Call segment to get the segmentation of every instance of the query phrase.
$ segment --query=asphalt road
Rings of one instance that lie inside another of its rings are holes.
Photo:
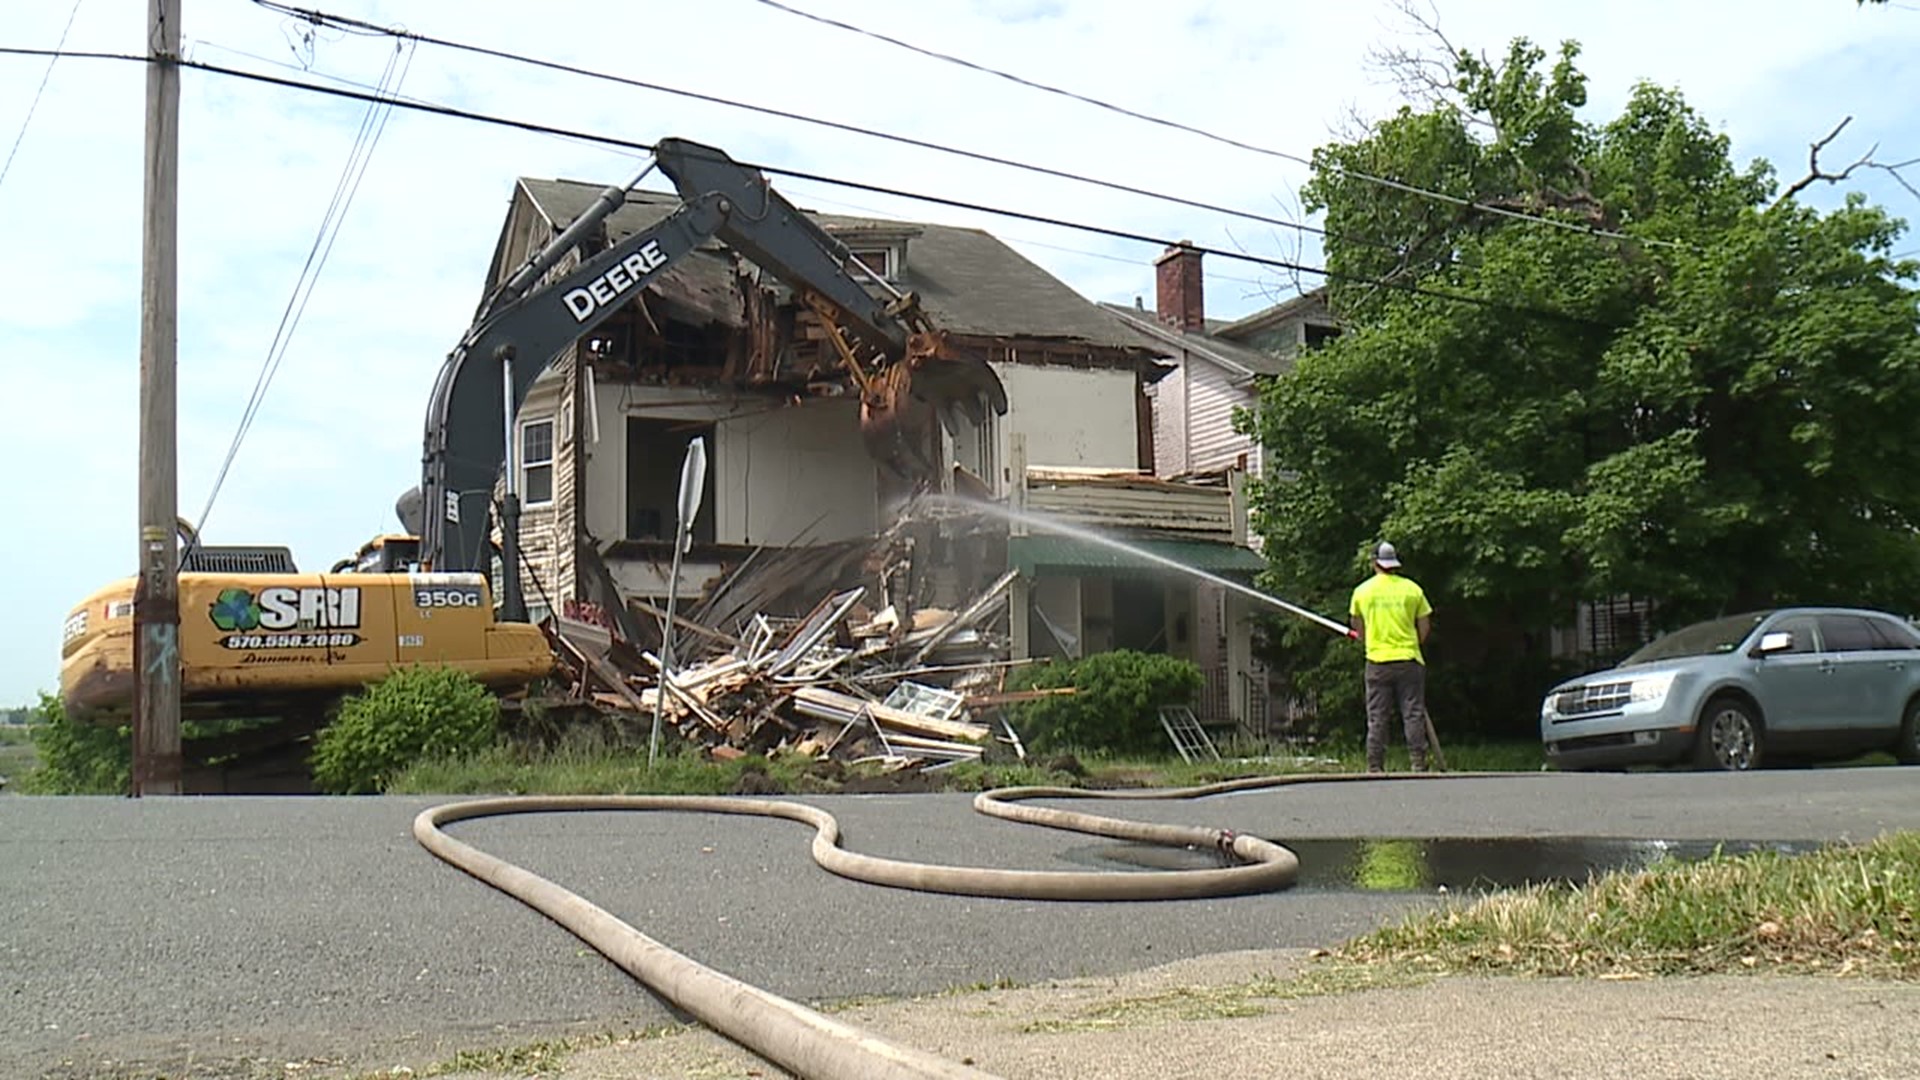
[[[15,1077],[279,1075],[431,1063],[457,1050],[675,1020],[649,992],[544,918],[428,855],[410,836],[413,815],[445,798],[0,799],[0,1075]],[[1432,901],[1431,896],[1305,888],[1260,896],[1178,903],[1043,903],[924,895],[846,882],[812,865],[805,826],[773,820],[682,814],[572,814],[483,820],[452,825],[454,834],[567,886],[691,957],[781,995],[808,1001],[919,993],[1002,978],[1019,981],[1113,973],[1221,951],[1330,945]],[[1750,774],[1523,775],[1492,779],[1310,785],[1189,802],[1142,802],[1107,809],[1138,819],[1221,826],[1285,841],[1353,837],[1576,837],[1690,840],[1864,840],[1892,828],[1920,828],[1920,769],[1891,767]],[[881,855],[970,865],[1085,869],[1089,838],[990,820],[971,812],[966,795],[808,797],[840,818],[844,846]]]

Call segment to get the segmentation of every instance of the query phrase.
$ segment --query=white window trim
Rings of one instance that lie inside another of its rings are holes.
[[[540,507],[553,505],[553,495],[557,490],[555,462],[557,445],[557,426],[555,418],[549,416],[524,420],[519,423],[515,458],[523,507]],[[525,459],[526,434],[529,429],[544,426],[549,429],[549,442],[548,457],[543,461],[530,463]],[[544,468],[549,472],[548,499],[535,500],[528,497],[528,475],[531,469]]]

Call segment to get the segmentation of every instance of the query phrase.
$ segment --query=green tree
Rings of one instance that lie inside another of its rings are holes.
[[[1571,623],[1576,602],[1630,594],[1657,602],[1661,625],[1766,603],[1821,600],[1907,608],[1920,593],[1920,472],[1912,469],[1908,419],[1920,405],[1915,263],[1891,258],[1904,224],[1855,195],[1826,215],[1780,196],[1767,163],[1734,166],[1725,140],[1674,91],[1642,83],[1611,123],[1582,120],[1587,88],[1571,42],[1554,58],[1522,38],[1497,63],[1458,52],[1451,92],[1382,120],[1354,140],[1320,148],[1304,199],[1326,215],[1330,300],[1351,329],[1266,390],[1255,422],[1273,481],[1259,488],[1256,518],[1272,562],[1266,583],[1283,595],[1342,611],[1373,541],[1393,539],[1436,604],[1433,696],[1439,723],[1518,733],[1532,730],[1539,695],[1564,668],[1549,659],[1549,629]],[[1342,723],[1358,716],[1358,647],[1297,622],[1276,627],[1279,657]],[[1452,202],[1415,194],[1381,179],[1441,192]]]
[[[59,795],[124,794],[129,790],[132,758],[131,728],[124,726],[100,726],[75,723],[67,717],[59,698],[42,692],[32,720],[38,764],[20,783],[23,793]]]

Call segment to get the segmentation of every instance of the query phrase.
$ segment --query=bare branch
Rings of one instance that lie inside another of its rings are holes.
[[[1426,106],[1459,105],[1456,77],[1459,59],[1463,54],[1441,27],[1439,9],[1434,0],[1393,0],[1392,5],[1420,43],[1416,45],[1396,45],[1370,48],[1367,54],[1368,66],[1384,71],[1396,84],[1403,97]],[[1489,126],[1488,120],[1461,109],[1461,113],[1472,125]]]
[[[1914,159],[1899,164],[1889,165],[1868,161],[1866,167],[1884,170],[1892,176],[1902,187],[1916,198],[1920,200],[1920,191],[1900,170],[1920,163],[1920,159]]]
[[[1869,148],[1866,153],[1838,173],[1828,172],[1821,168],[1819,154],[1838,137],[1851,121],[1852,117],[1848,116],[1824,137],[1810,144],[1808,173],[1784,190],[1774,205],[1781,205],[1816,182],[1838,183],[1847,180],[1856,170],[1866,167],[1875,167],[1872,157],[1877,149],[1877,144]],[[1899,167],[1879,166],[1889,169],[1904,185],[1905,181],[1895,170]]]

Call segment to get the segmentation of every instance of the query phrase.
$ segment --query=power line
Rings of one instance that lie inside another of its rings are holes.
[[[1163,237],[950,198],[774,166],[737,161],[743,167],[770,174],[1069,229],[1164,247],[1175,246],[1177,242]],[[1455,292],[1207,246],[1186,244],[1195,253],[1384,288],[1394,291],[1565,322],[1599,325],[1581,316]],[[652,152],[655,146],[644,142],[478,112],[445,105],[386,99],[389,105],[446,117],[466,120],[533,133],[570,137],[602,145]],[[365,93],[185,59],[174,61],[178,67],[356,101],[384,100]],[[148,57],[120,53],[71,51],[59,54],[70,58],[108,60],[144,64],[152,62]],[[0,55],[49,56],[48,50],[0,46]]]
[[[287,351],[344,220],[391,113],[391,106],[376,102],[368,105],[331,199],[283,313],[234,436],[195,525],[194,544],[204,532],[206,522],[241,447],[254,422]],[[397,96],[411,65],[413,53],[404,43],[397,42],[374,94],[376,98]],[[400,64],[401,52],[406,51],[406,63]]]
[[[194,49],[211,49],[289,71],[295,71],[341,85],[377,93],[381,89],[375,85],[320,70],[275,59],[205,39],[191,40],[189,54]],[[590,145],[628,159],[639,160],[647,157],[647,153],[606,146],[577,136],[552,134],[551,138],[564,143]],[[424,106],[433,105],[425,99],[395,92],[388,94],[390,100]]]
[[[917,54],[1010,81],[1018,85],[1067,98],[1128,117],[1194,135],[1232,147],[1313,167],[1315,162],[1296,154],[1256,145],[1173,120],[1164,119],[1066,89],[1039,82],[957,56],[929,49],[850,23],[807,12],[776,0],[755,0],[766,6],[827,26],[871,38]],[[1461,207],[1599,237],[1679,248],[1686,246],[1677,242],[1647,238],[1527,213],[1471,200],[1331,164],[1328,168],[1352,178]]]
[[[0,166],[0,184],[3,184],[20,147],[58,59],[58,54],[63,48],[83,0],[75,0],[54,52],[48,63],[4,164]]]
[[[1291,220],[1214,204],[1198,200],[885,131],[642,80],[469,43],[440,38],[397,28],[388,28],[350,17],[283,4],[273,0],[252,0],[257,5],[292,18],[357,33],[388,36],[709,103],[826,128],[1104,188],[1325,237],[1333,236],[1326,229]],[[1343,235],[1337,239],[1398,251],[1395,245]]]
[[[1154,259],[1117,255],[1051,243],[1003,232],[997,234],[1000,239],[1045,249],[1140,267],[1154,267]],[[886,217],[889,212],[867,206],[821,196],[816,194],[806,196],[806,202],[838,207],[878,217]],[[1214,273],[1212,279],[1265,287],[1268,283],[1257,280]]]

